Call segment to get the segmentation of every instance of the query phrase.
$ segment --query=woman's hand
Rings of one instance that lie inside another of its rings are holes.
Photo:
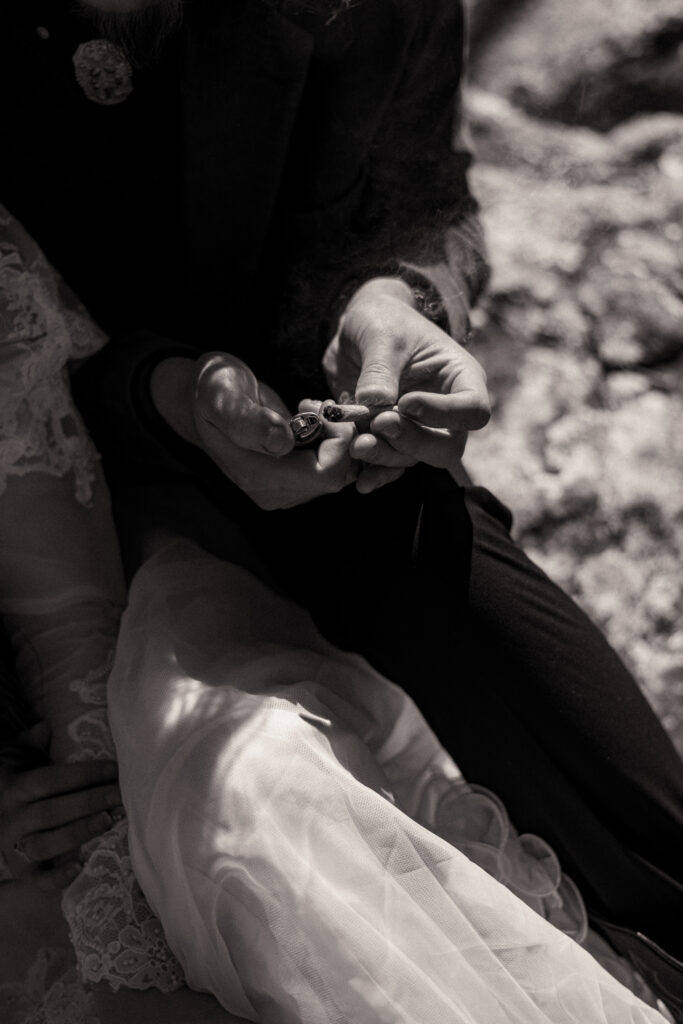
[[[70,765],[51,765],[18,772],[3,771],[0,777],[0,849],[12,878],[32,882],[44,889],[61,889],[68,885],[80,871],[78,852],[81,845],[111,828],[116,817],[123,813],[117,781],[117,764],[109,761],[91,761]]]

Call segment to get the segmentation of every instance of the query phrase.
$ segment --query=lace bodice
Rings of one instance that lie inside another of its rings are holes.
[[[81,502],[89,502],[92,489],[92,468],[97,456],[91,441],[80,425],[68,392],[68,365],[92,354],[105,344],[106,338],[52,267],[36,244],[4,207],[0,206],[0,419],[0,495],[5,488],[7,476],[38,470],[58,477],[73,472],[76,498]]]

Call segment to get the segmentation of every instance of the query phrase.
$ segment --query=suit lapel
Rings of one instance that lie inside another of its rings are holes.
[[[237,302],[247,292],[258,265],[279,187],[290,138],[308,68],[313,43],[311,35],[279,14],[269,0],[197,0],[187,5],[186,38],[181,79],[184,156],[187,277],[191,290],[192,304],[212,321],[218,306],[224,309],[233,297]]]

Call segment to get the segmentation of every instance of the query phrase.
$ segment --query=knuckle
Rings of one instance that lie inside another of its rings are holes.
[[[366,383],[368,379],[374,378],[378,378],[383,381],[387,377],[388,367],[385,359],[379,354],[374,354],[364,359],[362,371],[363,377],[363,382]]]
[[[80,810],[80,814],[96,814],[101,810],[107,799],[106,792],[102,787],[98,787],[91,790],[86,791],[84,795],[85,799]]]
[[[210,353],[199,361],[195,379],[195,402],[200,411],[208,412],[217,411],[222,413],[226,404],[226,399],[233,393],[238,390],[236,380],[236,369],[223,353]]]
[[[323,357],[322,364],[325,371],[328,372],[336,369],[339,354],[340,342],[338,334],[329,344],[325,350]]]
[[[196,397],[200,399],[205,396],[214,378],[216,373],[223,365],[218,353],[212,352],[201,356],[198,360],[195,367],[195,387]]]
[[[488,400],[488,379],[487,374],[483,366],[476,360],[472,359],[472,364],[474,373],[478,382],[478,388],[484,398]]]
[[[25,855],[32,861],[40,863],[48,858],[50,854],[46,840],[42,835],[31,835],[24,838],[22,842],[22,848]]]
[[[12,784],[6,789],[6,796],[7,804],[14,803],[24,803],[29,802],[35,799],[37,795],[37,787],[34,773],[29,772],[21,776]]]
[[[59,805],[59,801],[55,800],[50,802],[43,800],[30,808],[30,812],[27,816],[27,820],[32,831],[40,832],[50,826],[52,817],[51,810],[54,810]]]
[[[112,826],[113,822],[111,816],[108,812],[101,812],[90,818],[87,823],[87,831],[92,835],[98,835],[108,830]]]
[[[362,348],[388,344],[399,333],[398,326],[392,316],[388,315],[385,307],[379,305],[374,301],[364,299],[358,301],[347,316],[345,323],[345,336],[351,335],[356,338]]]
[[[473,425],[473,429],[481,429],[489,422],[491,415],[491,411],[490,404],[486,396],[476,396],[472,404],[471,415]]]
[[[196,365],[197,377],[199,378],[203,374],[226,366],[230,364],[230,360],[227,354],[218,350],[214,350],[205,353],[198,358]]]
[[[14,837],[19,834],[20,830],[17,823],[16,814],[5,814],[0,822],[0,845],[5,846],[11,846]]]

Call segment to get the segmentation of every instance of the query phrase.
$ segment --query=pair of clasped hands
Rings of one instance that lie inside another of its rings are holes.
[[[359,434],[354,423],[326,422],[324,436],[316,448],[298,449],[289,422],[291,414],[277,394],[257,378],[241,360],[226,353],[213,352],[196,361],[180,358],[165,360],[154,372],[151,388],[156,408],[181,437],[201,447],[233,482],[262,509],[288,508],[354,484],[359,492],[368,493],[400,477],[406,467],[422,462],[454,472],[460,463],[468,431],[483,427],[490,417],[485,374],[478,362],[457,342],[415,309],[412,290],[398,278],[373,278],[352,296],[322,362],[332,395],[351,394],[355,403],[370,407],[370,430]],[[299,404],[299,412],[319,412],[321,402],[306,399]]]

